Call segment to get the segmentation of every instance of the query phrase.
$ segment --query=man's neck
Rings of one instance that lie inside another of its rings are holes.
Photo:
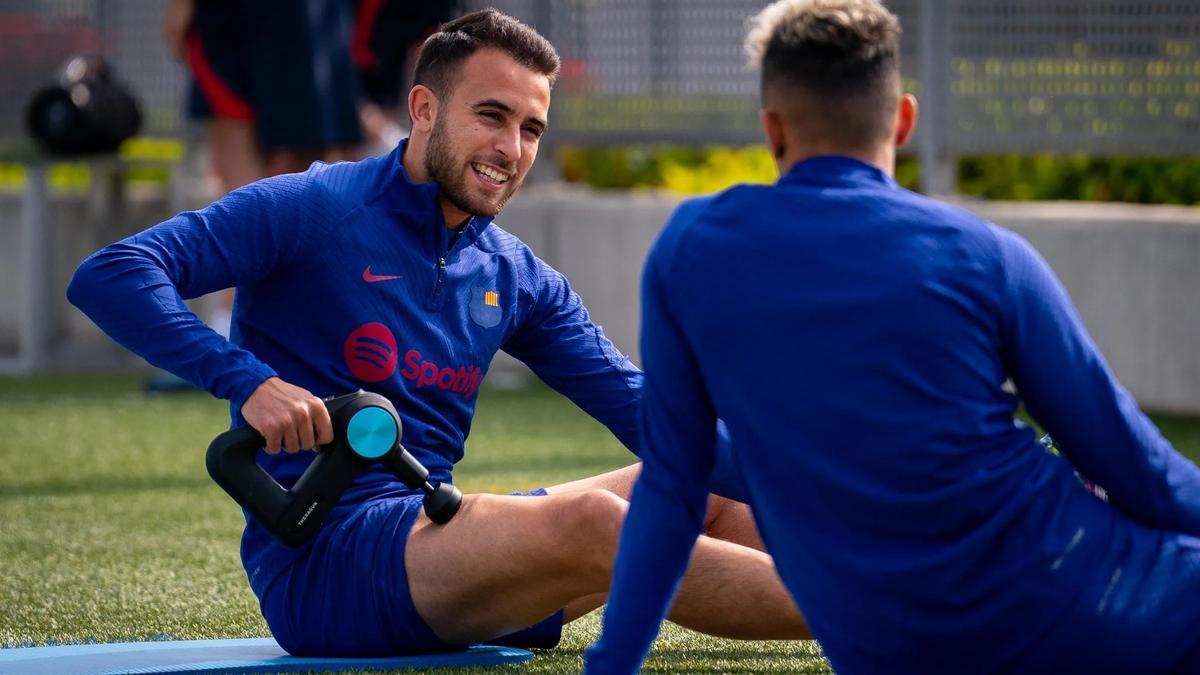
[[[469,222],[471,215],[460,210],[439,194],[439,202],[442,209],[445,225],[451,230],[457,231],[462,229]]]
[[[427,145],[425,137],[414,135],[409,138],[401,159],[402,165],[406,174],[413,183],[428,183],[432,182],[425,168],[423,159],[425,155]],[[454,230],[460,230],[469,220],[471,214],[461,211],[439,193],[439,202],[447,228]]]

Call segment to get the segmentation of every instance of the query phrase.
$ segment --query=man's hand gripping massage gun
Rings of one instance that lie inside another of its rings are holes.
[[[213,440],[208,449],[206,459],[207,468],[214,481],[278,540],[289,546],[300,546],[318,530],[325,516],[364,468],[376,462],[382,463],[407,486],[424,492],[424,511],[436,523],[445,524],[458,512],[462,497],[461,491],[449,483],[430,485],[428,470],[400,444],[401,423],[391,403],[381,395],[359,391],[351,394],[324,399],[335,435],[332,442],[318,448],[318,455],[289,491],[280,485],[256,462],[257,453],[265,444],[264,438],[252,427],[244,425],[222,433]]]

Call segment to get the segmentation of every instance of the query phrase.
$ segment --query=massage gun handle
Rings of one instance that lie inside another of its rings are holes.
[[[256,456],[259,449],[263,447],[265,440],[255,429],[247,425],[233,428],[218,435],[210,444],[206,454],[206,466],[210,475],[216,483],[249,511],[250,515],[261,522],[273,523],[276,515],[283,512],[288,505],[289,497],[268,473],[256,464]]]
[[[243,425],[220,434],[211,442],[206,455],[206,466],[213,480],[241,505],[257,521],[282,542],[291,546],[299,546],[309,539],[361,469],[360,463],[328,446],[316,456],[310,466],[290,490],[283,487],[257,463],[258,452],[265,444],[265,439],[249,425]]]

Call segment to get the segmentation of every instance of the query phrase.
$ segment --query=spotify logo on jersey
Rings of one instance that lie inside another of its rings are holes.
[[[344,342],[344,360],[354,377],[365,382],[379,382],[388,378],[397,370],[397,345],[395,337],[388,327],[380,323],[367,323],[354,330]]]

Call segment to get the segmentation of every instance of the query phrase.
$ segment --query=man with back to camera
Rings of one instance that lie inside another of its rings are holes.
[[[743,475],[756,522],[783,578],[837,673],[1200,672],[1200,470],[1172,449],[1111,374],[1047,264],[1019,237],[968,213],[899,188],[892,177],[895,151],[915,127],[916,101],[900,92],[897,19],[876,0],[780,0],[755,17],[747,44],[762,75],[762,125],[782,176],[774,186],[743,186],[681,204],[652,249],[643,276],[642,354],[646,370],[641,477],[637,480],[622,537],[603,633],[588,655],[589,673],[632,673],[645,657],[702,522],[714,444],[712,420],[724,419],[735,442],[731,459]],[[1020,399],[1083,475],[1107,488],[1112,505],[1093,497],[1064,459],[1042,450],[1033,431],[1013,419]],[[763,353],[773,347],[782,351],[764,369]],[[1020,394],[1004,389],[1010,376]]]
[[[448,22],[423,45],[408,103],[413,134],[389,156],[333,165],[314,164],[307,172],[265,179],[102,250],[80,265],[68,297],[118,342],[230,403],[234,423],[247,422],[267,439],[260,463],[286,486],[312,461],[296,451],[332,440],[331,422],[319,397],[365,388],[390,398],[403,421],[403,444],[430,469],[432,481],[448,481],[463,448],[481,379],[495,352],[502,347],[608,427],[636,452],[642,376],[592,322],[565,279],[491,222],[528,173],[547,123],[550,89],[558,70],[558,56],[542,35],[504,15],[489,9]],[[563,624],[603,604],[635,466],[539,491],[544,497],[468,494],[453,521],[438,527],[419,511],[422,498],[376,466],[358,478],[311,542],[294,550],[276,542],[256,522],[248,521],[242,545],[242,560],[272,634],[291,653],[360,656],[424,651],[497,638],[514,645],[555,645]],[[686,626],[730,638],[799,639],[810,634],[762,548],[745,506],[713,496],[708,529],[672,617]],[[183,305],[183,299],[231,286],[238,287],[231,342],[210,331]]]

